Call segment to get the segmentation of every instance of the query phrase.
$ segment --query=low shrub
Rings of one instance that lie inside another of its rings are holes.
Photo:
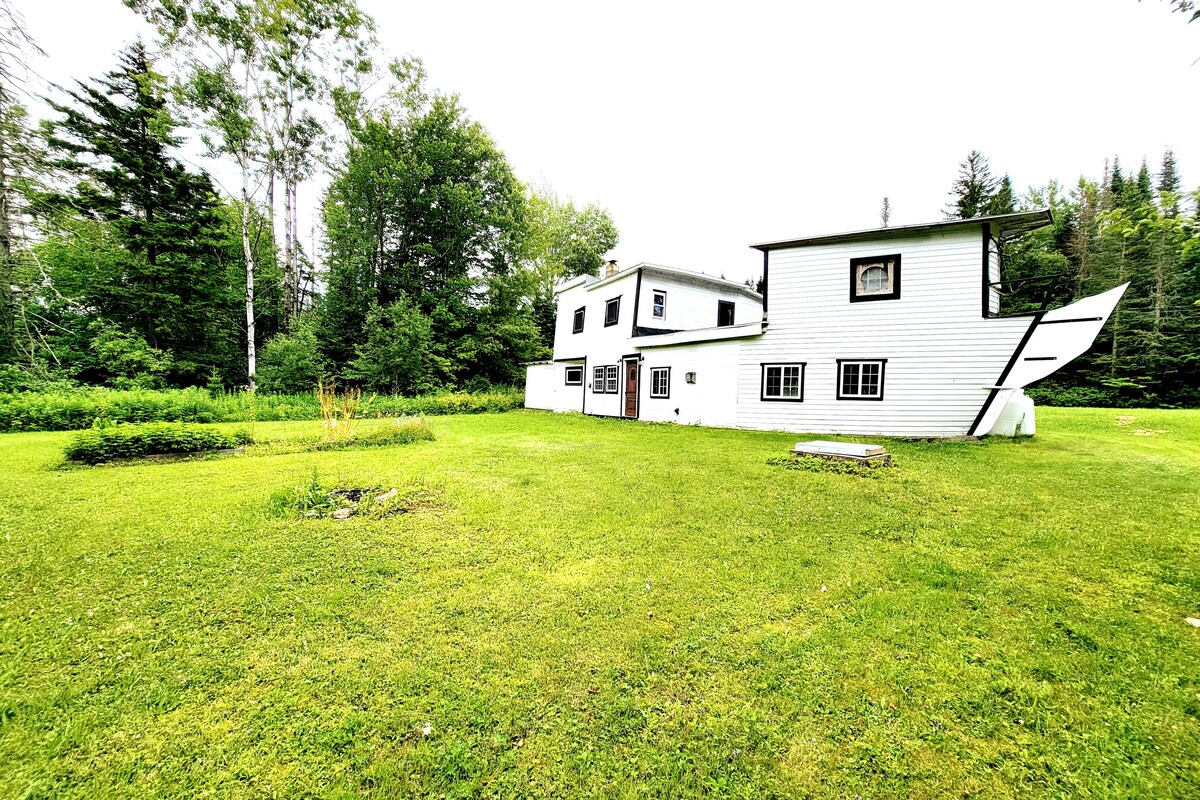
[[[247,432],[225,433],[211,428],[185,423],[149,423],[103,426],[79,433],[66,447],[65,455],[68,460],[92,465],[115,460],[137,458],[154,455],[182,455],[228,449],[252,442]]]
[[[0,393],[0,432],[74,430],[89,428],[97,421],[136,423],[159,421],[200,423],[227,422],[318,420],[322,418],[321,407],[314,393],[284,395],[233,393],[213,393],[205,389],[193,388],[178,390],[120,390],[92,387],[74,390]],[[483,393],[441,393],[414,397],[386,396],[363,397],[363,402],[371,417],[392,417],[505,412],[523,407],[524,395],[520,389],[496,389]]]
[[[1157,398],[1142,392],[1134,393],[1127,390],[1102,386],[1063,386],[1046,382],[1037,385],[1026,387],[1024,391],[1037,405],[1050,406],[1077,407],[1121,408],[1158,405]]]

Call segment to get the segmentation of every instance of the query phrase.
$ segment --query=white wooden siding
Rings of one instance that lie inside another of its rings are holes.
[[[574,358],[584,356],[606,358],[629,352],[625,344],[632,332],[633,322],[634,290],[637,275],[631,272],[589,292],[589,284],[580,284],[560,293],[557,308],[554,350],[554,359]],[[606,301],[620,296],[619,318],[616,325],[604,326]],[[581,307],[586,308],[583,333],[573,334],[574,311]]]
[[[718,319],[718,301],[735,302],[735,324],[754,322],[761,319],[761,302],[731,289],[727,290],[683,281],[647,269],[643,276],[640,302],[638,309],[638,326],[674,330],[689,330],[716,327]],[[653,294],[655,290],[662,290],[667,292],[666,314],[664,319],[653,318]]]
[[[583,387],[561,387],[564,364],[530,366],[527,402],[531,407],[570,408],[592,414],[619,416],[624,412],[624,371],[619,369],[617,393],[594,393],[593,367],[623,364],[624,357],[640,351],[639,416],[645,420],[819,433],[910,436],[966,435],[1032,320],[1028,317],[989,319],[982,316],[981,278],[982,238],[978,226],[928,233],[884,236],[872,242],[832,243],[771,251],[769,262],[769,319],[763,334],[734,340],[652,347],[643,345],[659,337],[632,337],[634,305],[640,326],[695,330],[715,325],[717,298],[728,297],[737,303],[736,323],[752,322],[762,315],[758,302],[734,291],[644,271],[640,302],[635,303],[636,269],[595,287],[596,279],[585,280],[560,293],[555,340],[555,358],[586,358]],[[850,303],[850,258],[901,253],[900,298]],[[838,400],[838,360],[885,360],[882,400]],[[763,401],[760,396],[763,363],[805,362],[803,402]],[[651,368],[671,366],[671,397],[651,398]],[[620,323],[604,327],[605,301],[621,296]],[[668,292],[666,319],[652,317],[653,290]],[[585,332],[572,334],[574,309],[586,307]],[[696,384],[686,384],[686,372],[697,372]],[[998,280],[998,262],[989,267]]]
[[[526,373],[526,407],[558,411],[580,411],[582,406],[584,386],[569,386],[565,384],[565,371],[568,366],[582,366],[577,364],[549,363],[528,365]]]
[[[722,427],[736,427],[737,381],[733,378],[737,375],[740,342],[734,341],[660,348],[645,351],[639,386],[641,419],[652,421],[664,421]],[[657,367],[671,367],[669,398],[651,398],[651,369]],[[687,372],[696,372],[696,381],[693,385],[686,382]]]
[[[980,288],[981,237],[978,228],[858,243],[843,243],[773,251],[769,259],[768,330],[759,338],[744,340],[739,360],[738,427],[814,432],[912,436],[965,435],[1030,322],[1029,318],[983,319]],[[900,299],[849,303],[850,257],[901,253],[901,295]],[[837,400],[837,359],[887,359],[882,400]],[[761,362],[807,362],[803,403],[760,400]]]
[[[593,367],[623,364],[624,357],[636,353],[638,343],[647,337],[632,337],[636,304],[639,325],[672,329],[714,328],[717,321],[717,300],[722,299],[736,302],[735,322],[753,322],[761,320],[761,302],[735,290],[696,283],[647,270],[642,278],[640,303],[635,301],[638,269],[632,269],[601,284],[593,278],[582,280],[559,293],[553,353],[555,359],[587,358],[583,391],[576,386],[565,392],[561,386],[564,363],[555,364],[552,371],[544,365],[531,365],[527,374],[527,407],[583,411],[590,414],[621,416],[624,410],[624,375],[621,369],[617,393],[594,393]],[[705,369],[710,397],[722,396],[720,416],[710,406],[690,407],[690,423],[705,419],[704,424],[733,425],[735,420],[732,410],[736,393],[736,350],[725,350],[724,386],[717,392],[717,372],[709,366]],[[647,365],[643,362],[639,390],[643,418],[667,420],[676,416],[666,400],[656,399],[650,404],[650,378]],[[666,320],[656,320],[652,315],[652,289],[668,291]],[[604,326],[605,304],[614,297],[621,297],[618,324]],[[574,311],[585,307],[584,332],[573,333]],[[684,372],[695,370],[691,367],[677,374],[672,370],[672,398],[677,383],[682,386]],[[701,396],[691,387],[696,399]]]

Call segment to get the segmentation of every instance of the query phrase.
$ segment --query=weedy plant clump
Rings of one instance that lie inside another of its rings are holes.
[[[77,434],[63,451],[69,461],[93,465],[118,460],[124,460],[163,455],[189,455],[231,449],[253,442],[252,436],[246,431],[227,433],[197,424],[164,422],[139,424],[113,424],[100,423],[91,429]]]
[[[383,485],[352,486],[343,481],[330,482],[322,479],[315,467],[308,481],[276,491],[270,499],[269,509],[277,517],[330,517],[345,519],[354,516],[378,518],[438,507],[443,502],[444,490],[440,485],[420,480],[385,489]]]
[[[324,437],[329,441],[336,441],[354,438],[357,421],[361,414],[365,412],[370,403],[370,398],[364,404],[361,388],[346,389],[339,393],[335,382],[326,383],[319,379],[315,393],[321,412]]]
[[[312,450],[329,450],[353,447],[371,447],[409,444],[420,441],[432,441],[437,439],[425,419],[414,417],[412,418],[400,418],[389,420],[363,431],[355,430],[334,436],[325,435],[312,444]]]
[[[850,475],[875,479],[884,477],[892,472],[896,466],[894,459],[888,464],[864,464],[853,462],[811,457],[782,456],[767,458],[767,464],[793,470],[820,473]]]

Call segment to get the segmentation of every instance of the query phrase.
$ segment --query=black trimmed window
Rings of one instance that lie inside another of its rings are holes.
[[[850,302],[895,299],[900,299],[901,254],[854,258],[850,259]]]
[[[583,366],[566,366],[564,373],[564,377],[565,385],[570,386],[580,386],[583,382]]]
[[[803,402],[805,362],[791,362],[789,363],[761,363],[762,374],[761,379],[760,400],[767,401]]]
[[[837,400],[883,400],[886,359],[868,360],[846,360],[838,359],[838,386]]]
[[[652,318],[659,320],[665,320],[665,310],[667,294],[665,290],[652,290]]]
[[[584,328],[586,307],[582,307],[575,310],[573,320],[573,334],[577,334],[583,332]]]
[[[605,327],[616,325],[619,320],[619,309],[621,296],[607,300],[605,308]]]
[[[669,399],[670,395],[670,367],[656,367],[650,369],[651,385],[651,389],[650,398],[658,398]]]
[[[605,393],[605,366],[593,366],[592,392],[595,394],[601,394]]]
[[[620,370],[619,365],[608,365],[605,367],[606,379],[606,393],[618,393],[619,374]]]
[[[735,312],[736,306],[734,302],[728,301],[722,301],[718,300],[717,327],[730,326],[735,325]]]

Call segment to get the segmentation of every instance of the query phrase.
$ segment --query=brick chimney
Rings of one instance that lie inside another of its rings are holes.
[[[603,270],[603,278],[608,278],[618,273],[620,269],[616,260],[609,260]]]

